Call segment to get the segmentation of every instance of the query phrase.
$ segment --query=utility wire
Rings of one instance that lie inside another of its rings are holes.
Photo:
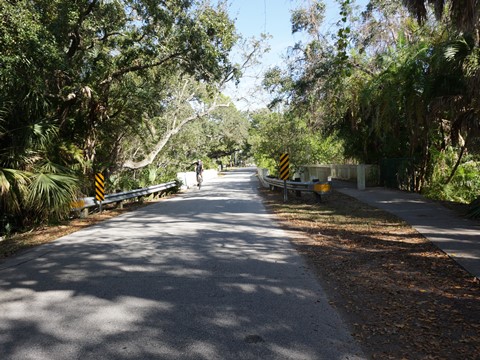
[[[266,32],[267,15],[266,13],[267,11],[266,0],[264,0],[264,32],[266,35],[267,30]]]

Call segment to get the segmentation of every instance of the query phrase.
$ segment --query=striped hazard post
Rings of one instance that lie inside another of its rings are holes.
[[[282,153],[280,157],[280,179],[285,181],[284,182],[284,201],[285,203],[288,199],[288,193],[286,181],[289,179],[289,157],[288,153]]]
[[[285,153],[280,156],[280,179],[283,180],[288,180],[289,176],[289,155],[286,153]]]
[[[105,194],[104,187],[105,189],[104,182],[104,178],[103,174],[99,173],[98,172],[95,176],[95,199],[100,202],[100,213],[102,210],[102,200],[103,202],[105,198]]]

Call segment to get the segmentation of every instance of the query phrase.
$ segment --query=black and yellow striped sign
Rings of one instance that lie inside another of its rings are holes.
[[[288,180],[289,176],[289,155],[285,153],[281,155],[280,160],[280,179],[283,180]]]
[[[99,173],[98,172],[95,176],[95,197],[97,201],[104,201],[105,196],[104,185],[104,178],[103,174]]]

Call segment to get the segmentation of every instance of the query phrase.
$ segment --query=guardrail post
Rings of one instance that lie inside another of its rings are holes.
[[[87,218],[89,213],[88,208],[85,208],[81,209],[79,213],[80,217],[80,218],[84,219],[82,218]]]
[[[116,190],[116,193],[104,195],[104,198],[100,201],[95,197],[87,197],[79,199],[71,203],[71,210],[77,212],[81,218],[88,216],[88,208],[93,207],[100,207],[105,204],[116,204],[121,208],[124,202],[130,199],[138,199],[138,201],[143,201],[146,195],[147,197],[153,196],[153,193],[158,194],[161,196],[169,193],[173,191],[177,188],[177,184],[173,181],[168,183],[151,186],[146,188],[132,190],[123,192],[120,190]]]
[[[116,207],[119,209],[123,209],[123,200],[118,201],[116,203]],[[121,189],[117,189],[116,192],[117,193],[123,192],[122,191]]]
[[[322,200],[322,195],[320,193],[314,192],[316,200],[319,202],[323,201]],[[318,183],[319,181],[319,179],[317,178],[311,180],[313,184],[314,183]]]
[[[295,193],[297,197],[301,197],[301,192],[300,190],[296,190]],[[294,181],[297,182],[301,182],[301,178],[295,178]]]

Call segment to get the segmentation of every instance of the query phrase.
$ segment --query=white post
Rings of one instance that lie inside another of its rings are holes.
[[[357,166],[357,189],[360,190],[365,190],[365,183],[366,185],[365,176],[365,164],[360,164],[358,165]]]

